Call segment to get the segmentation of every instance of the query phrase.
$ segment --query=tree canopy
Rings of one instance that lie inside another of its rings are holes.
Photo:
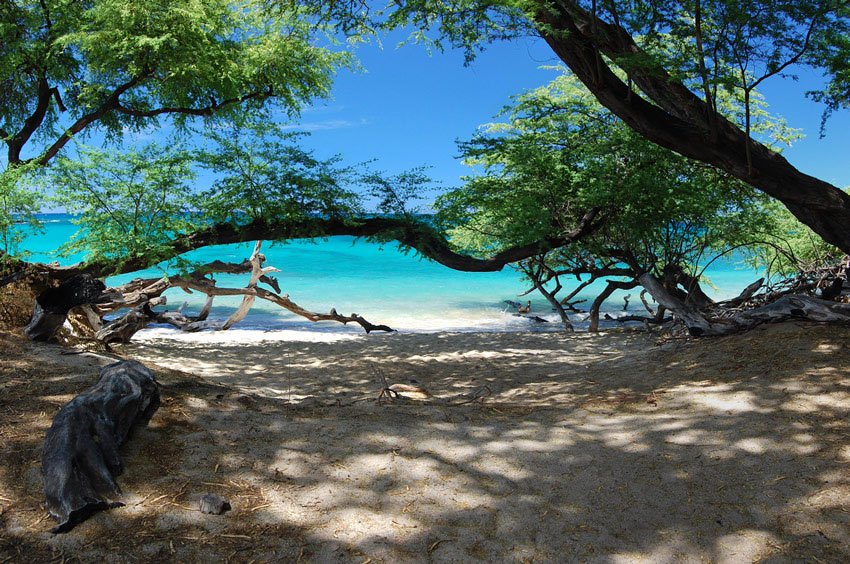
[[[734,0],[671,2],[472,0],[391,2],[383,9],[359,2],[197,0],[191,3],[153,0],[131,6],[112,0],[77,3],[42,0],[0,6],[3,96],[0,134],[7,147],[0,192],[0,230],[5,264],[20,235],[15,224],[38,209],[34,189],[45,179],[60,190],[59,204],[80,215],[83,230],[66,248],[89,251],[87,263],[49,273],[63,279],[82,272],[98,275],[135,271],[208,244],[348,234],[398,242],[448,266],[463,270],[496,270],[511,262],[556,260],[562,272],[628,268],[633,278],[646,273],[692,276],[702,252],[744,242],[769,208],[753,187],[776,198],[826,242],[850,250],[850,197],[838,188],[797,171],[775,147],[795,135],[765,114],[756,88],[804,63],[826,72],[825,87],[810,94],[832,112],[846,106],[848,5],[841,1],[744,3]],[[462,45],[470,59],[489,42],[531,33],[541,36],[572,71],[548,86],[518,98],[505,123],[496,124],[460,147],[469,163],[484,171],[441,198],[438,222],[421,221],[404,206],[428,181],[421,169],[386,176],[335,158],[321,160],[299,146],[295,137],[276,128],[270,110],[293,117],[304,104],[329,92],[335,70],[353,61],[348,51],[334,47],[334,31],[354,36],[412,25],[414,40]],[[172,148],[149,146],[119,154],[125,135],[159,124],[161,119],[176,127]],[[786,269],[810,250],[817,256],[833,256],[818,249],[788,251],[792,245],[766,236],[753,258]],[[76,144],[95,132],[113,144],[107,152]],[[366,212],[360,199],[365,192],[380,200],[378,214]],[[215,179],[204,186],[189,185],[202,168]],[[202,148],[181,147],[194,131],[205,140]],[[772,224],[777,228],[805,234],[787,217]],[[27,269],[12,263],[12,279]],[[66,151],[73,139],[79,154]],[[39,169],[58,160],[48,173]]]
[[[468,164],[479,168],[462,187],[449,191],[438,200],[439,218],[452,235],[452,243],[464,251],[484,253],[555,237],[572,228],[590,210],[598,210],[601,220],[597,229],[571,245],[559,246],[519,264],[534,286],[558,308],[554,295],[561,289],[561,279],[574,278],[578,292],[594,281],[607,279],[617,288],[623,278],[635,287],[637,278],[647,272],[660,279],[673,291],[681,285],[694,293],[703,265],[713,257],[743,245],[752,246],[764,239],[764,227],[774,209],[767,207],[767,198],[745,183],[707,165],[684,158],[637,135],[588,94],[572,73],[565,72],[550,84],[520,96],[502,114],[508,121],[493,123],[461,147]],[[783,123],[758,107],[757,129],[787,137]],[[744,112],[740,104],[724,99],[724,110]],[[558,289],[544,288],[550,281]],[[593,306],[597,314],[601,301]]]
[[[130,3],[118,0],[89,0],[81,3],[58,0],[28,0],[21,2],[4,2],[0,8],[0,100],[3,106],[0,133],[7,148],[6,160],[10,166],[33,160],[45,165],[74,137],[97,128],[110,137],[156,124],[158,119],[169,116],[180,126],[188,117],[208,115],[271,101],[294,115],[304,103],[329,92],[335,69],[351,62],[350,54],[317,42],[317,26],[293,9],[267,11],[263,2],[222,0],[148,0]]]
[[[781,201],[794,215],[826,241],[850,253],[850,235],[845,227],[850,221],[850,197],[834,185],[801,172],[752,133],[749,101],[753,91],[771,77],[786,77],[802,64],[824,73],[825,85],[810,96],[825,103],[826,113],[846,107],[850,53],[850,5],[846,0],[786,1],[696,0],[692,2],[611,0],[454,0],[439,3],[423,0],[388,3],[383,10],[364,11],[362,2],[351,0],[323,10],[323,3],[306,2],[330,20],[343,19],[345,30],[371,25],[395,27],[409,25],[419,30],[413,37],[438,44],[445,42],[464,48],[470,58],[491,41],[531,34],[540,36],[601,103],[647,140],[716,167]],[[718,100],[729,91],[737,92],[746,102],[743,124],[731,123],[718,108]]]

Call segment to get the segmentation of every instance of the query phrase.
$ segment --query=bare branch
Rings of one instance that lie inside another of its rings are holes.
[[[172,106],[144,110],[118,104],[115,108],[116,112],[135,117],[143,117],[147,118],[154,117],[165,114],[179,114],[197,116],[209,116],[227,107],[240,104],[250,100],[263,100],[273,96],[273,91],[269,89],[264,91],[256,91],[246,95],[223,100],[219,102],[213,99],[209,105],[198,108]]]
[[[143,82],[151,74],[148,72],[135,77],[118,87],[94,110],[76,120],[37,160],[39,164],[46,165],[73,137],[117,107],[121,95]],[[51,95],[48,91],[48,100]]]

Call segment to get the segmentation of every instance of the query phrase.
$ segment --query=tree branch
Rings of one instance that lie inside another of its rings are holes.
[[[100,119],[109,112],[113,110],[117,107],[121,95],[133,88],[145,80],[151,74],[148,72],[133,78],[115,89],[96,109],[89,113],[84,115],[75,121],[37,160],[39,164],[46,165],[75,135],[79,133],[92,123]],[[48,100],[51,94],[48,93]]]
[[[36,105],[32,113],[25,121],[20,131],[7,141],[8,153],[8,164],[13,165],[22,164],[21,153],[24,146],[43,122],[48,111],[52,92],[46,77],[42,71],[39,77],[37,85],[36,100]]]
[[[474,272],[489,272],[501,270],[505,265],[578,241],[599,229],[604,221],[597,207],[585,214],[574,229],[558,237],[554,237],[504,250],[488,258],[479,258],[455,252],[445,237],[423,222],[387,217],[367,217],[347,219],[333,218],[309,218],[296,223],[256,221],[244,226],[221,224],[176,237],[167,253],[153,257],[142,257],[107,263],[87,264],[83,263],[67,267],[56,267],[40,264],[27,265],[32,268],[50,275],[57,280],[64,280],[82,272],[102,277],[142,270],[162,261],[195,249],[213,245],[239,243],[260,240],[285,240],[339,236],[350,236],[394,240],[405,246],[415,249],[424,256],[455,270]]]
[[[273,96],[273,92],[270,89],[265,91],[258,91],[239,97],[232,98],[217,102],[213,99],[210,105],[201,108],[179,107],[164,107],[146,110],[133,108],[119,104],[115,108],[116,112],[135,117],[144,117],[148,118],[166,114],[180,114],[196,116],[209,116],[226,107],[239,104],[251,100],[263,100]]]
[[[635,131],[655,143],[689,157],[715,166],[782,201],[794,215],[828,242],[850,253],[850,232],[845,228],[850,222],[850,196],[830,184],[799,171],[782,156],[750,138],[736,126],[721,116],[717,116],[717,135],[711,135],[710,106],[659,66],[647,67],[645,63],[648,56],[621,26],[605,22],[584,9],[574,0],[562,0],[536,13],[536,23],[540,33],[554,51],[572,70],[602,104],[622,119]],[[649,99],[636,95],[613,71],[607,63],[597,67],[600,52],[621,67]],[[751,142],[750,164],[743,149]]]

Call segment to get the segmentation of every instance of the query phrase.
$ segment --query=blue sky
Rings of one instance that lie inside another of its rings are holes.
[[[468,172],[458,159],[455,140],[469,138],[481,124],[493,121],[495,115],[514,95],[549,82],[555,75],[554,71],[539,68],[560,62],[542,40],[531,38],[493,44],[466,68],[460,51],[434,52],[430,56],[424,47],[417,45],[396,46],[404,35],[397,34],[383,39],[383,47],[373,43],[358,48],[357,55],[366,71],[358,73],[343,72],[336,81],[333,99],[310,108],[302,115],[301,123],[313,134],[306,142],[323,156],[341,152],[349,163],[377,159],[373,166],[391,173],[422,165],[432,165],[431,175],[446,186],[458,185],[460,176]],[[792,127],[802,129],[806,136],[785,152],[786,157],[801,170],[842,187],[850,187],[850,111],[834,115],[829,122],[825,140],[818,136],[822,107],[805,97],[805,91],[817,86],[821,78],[810,72],[801,72],[800,81],[778,78],[767,82],[762,90],[773,113],[784,116]]]
[[[347,164],[372,161],[371,167],[392,174],[423,165],[431,167],[428,174],[445,188],[460,185],[460,177],[470,172],[459,160],[456,141],[469,139],[481,125],[492,121],[512,96],[548,83],[558,72],[540,67],[558,65],[560,61],[542,40],[532,37],[492,44],[469,65],[465,67],[463,53],[456,50],[429,53],[424,46],[412,44],[397,47],[407,34],[398,32],[357,48],[356,54],[364,69],[359,72],[341,71],[335,82],[332,99],[318,102],[305,110],[293,128],[312,132],[303,142],[321,157],[342,154]],[[850,187],[850,111],[835,114],[829,122],[825,139],[818,138],[823,108],[805,97],[805,92],[818,86],[823,78],[811,72],[800,71],[800,81],[778,78],[767,81],[761,89],[772,113],[784,116],[790,126],[802,130],[806,136],[784,152],[785,156],[799,169],[840,187]],[[136,136],[136,141],[165,140],[172,128],[165,127]],[[96,133],[87,141],[96,144],[100,137]],[[203,172],[198,180],[203,185],[207,177]]]
[[[470,138],[480,125],[494,120],[495,114],[510,101],[511,96],[547,83],[556,75],[553,70],[540,70],[540,66],[557,64],[557,60],[542,40],[526,39],[493,45],[468,66],[464,66],[463,53],[453,50],[429,53],[424,46],[414,44],[396,47],[406,35],[397,33],[383,39],[382,46],[374,43],[359,47],[356,54],[364,69],[360,72],[343,71],[337,78],[332,99],[309,108],[300,121],[312,134],[305,142],[323,156],[341,152],[349,163],[374,159],[373,167],[391,173],[423,165],[430,166],[429,175],[444,186],[458,186],[461,176],[470,172],[457,158],[456,140]]]

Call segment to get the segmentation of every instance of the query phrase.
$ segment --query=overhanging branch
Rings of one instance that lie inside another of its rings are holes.
[[[211,116],[216,112],[226,107],[239,104],[251,100],[263,100],[273,96],[273,91],[269,89],[270,90],[258,91],[239,97],[235,97],[219,101],[212,99],[209,105],[197,108],[172,106],[173,107],[163,107],[144,110],[118,104],[115,108],[116,111],[125,115],[148,118],[166,114],[179,114],[195,116]]]
[[[99,277],[138,271],[150,267],[159,262],[193,250],[209,246],[264,240],[285,240],[337,236],[349,236],[395,240],[400,244],[414,249],[424,256],[455,270],[471,272],[491,272],[500,270],[506,265],[581,240],[599,229],[605,220],[598,207],[586,212],[574,229],[557,237],[552,237],[501,251],[488,258],[479,258],[456,252],[443,235],[423,222],[387,217],[370,217],[351,219],[327,218],[311,218],[295,223],[256,221],[243,226],[219,224],[175,238],[167,254],[155,258],[146,257],[108,263],[80,264],[69,267],[57,268],[39,264],[30,265],[34,268],[48,272],[57,280],[64,280],[81,273],[87,273]]]

